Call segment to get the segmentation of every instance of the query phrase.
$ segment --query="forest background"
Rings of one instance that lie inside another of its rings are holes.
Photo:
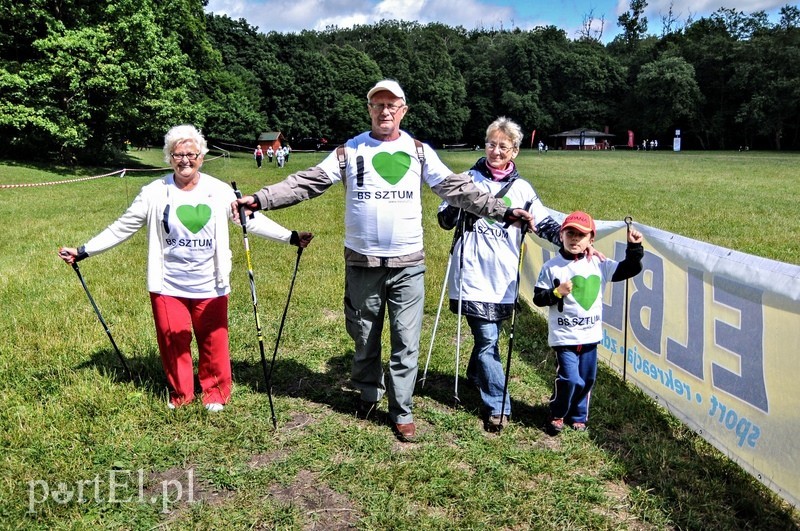
[[[647,34],[646,0],[631,0],[629,10],[616,21],[624,31],[605,46],[590,32],[570,40],[565,31],[550,25],[528,31],[485,28],[469,31],[461,27],[390,21],[344,29],[262,34],[244,21],[202,12],[205,0],[29,1],[0,0],[0,156],[25,159],[45,158],[68,162],[105,162],[130,146],[159,145],[167,126],[186,122],[198,125],[212,142],[252,145],[260,132],[280,130],[290,144],[305,139],[327,139],[332,146],[369,127],[363,96],[377,79],[394,77],[404,86],[412,110],[403,124],[408,131],[431,144],[481,143],[486,124],[503,114],[547,142],[550,135],[581,126],[613,133],[613,144],[626,145],[628,129],[634,131],[637,144],[646,137],[670,147],[675,129],[682,130],[682,149],[800,149],[800,8],[786,4],[774,25],[762,11],[749,14],[723,7],[708,17],[681,24],[666,20],[661,37]]]
[[[615,134],[612,144],[627,145],[627,130],[633,130],[637,143],[648,137],[670,147],[675,129],[682,130],[682,149],[800,149],[800,8],[786,4],[777,23],[770,23],[763,10],[749,14],[722,7],[710,16],[680,25],[667,23],[661,37],[647,34],[646,0],[631,0],[629,10],[616,21],[624,32],[605,46],[591,31],[570,40],[564,30],[549,25],[531,30],[477,29],[396,21],[291,34],[261,33],[245,21],[203,12],[205,0],[121,0],[113,2],[0,0],[0,156],[21,159],[45,158],[62,162],[106,163],[130,147],[159,145],[167,126],[186,122],[200,126],[210,141],[252,146],[260,132],[281,131],[290,144],[326,139],[331,146],[369,128],[363,95],[378,78],[396,78],[406,90],[411,109],[403,125],[410,133],[432,144],[481,143],[486,125],[499,115],[510,116],[538,139],[573,128],[586,127]]]

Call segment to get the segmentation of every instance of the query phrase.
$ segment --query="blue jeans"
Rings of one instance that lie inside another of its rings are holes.
[[[569,424],[577,422],[586,423],[588,419],[588,410],[591,391],[596,380],[597,370],[597,344],[592,344],[556,348],[557,368],[557,377],[555,383],[555,389],[550,404],[551,415],[555,418],[563,418]]]
[[[500,415],[503,404],[503,391],[505,384],[505,377],[498,344],[501,321],[489,321],[474,317],[467,316],[467,322],[472,332],[474,344],[467,370],[467,378],[478,386],[483,405],[488,415]],[[509,417],[511,413],[510,398],[506,393],[504,414]]]

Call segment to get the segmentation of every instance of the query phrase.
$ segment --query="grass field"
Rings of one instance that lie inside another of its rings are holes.
[[[375,421],[355,420],[352,407],[355,395],[348,382],[352,346],[343,324],[342,189],[338,186],[313,201],[268,215],[289,228],[314,231],[316,239],[303,255],[272,381],[279,429],[273,430],[260,365],[243,251],[237,228],[230,226],[234,261],[230,327],[235,389],[230,407],[215,416],[195,405],[169,412],[145,282],[146,240],[143,231],[123,245],[81,263],[81,271],[134,374],[132,379],[122,376],[117,358],[73,271],[56,256],[58,245],[81,245],[123,212],[141,187],[160,173],[128,173],[125,178],[112,177],[60,185],[0,189],[0,219],[5,230],[0,242],[0,375],[3,385],[0,420],[0,528],[7,529],[346,529],[783,529],[800,528],[800,514],[611,371],[602,368],[592,402],[592,425],[588,433],[567,432],[553,439],[542,432],[554,368],[543,319],[525,310],[518,318],[511,386],[514,420],[499,436],[483,432],[477,393],[460,381],[461,408],[453,408],[455,317],[443,311],[426,386],[415,396],[415,415],[421,435],[419,444],[400,444],[388,429],[385,400]],[[797,239],[798,154],[625,152],[522,153],[518,165],[548,206],[564,212],[580,208],[605,221],[624,218],[711,243],[789,263],[800,264],[800,243]],[[295,262],[296,249],[251,237],[260,313],[270,357]],[[207,161],[204,170],[249,192],[317,162],[322,155],[294,153],[283,171],[269,165],[258,171],[249,153]],[[421,349],[426,355],[452,234],[437,228],[434,213],[439,199],[425,190],[427,272],[427,303]],[[109,168],[55,168],[0,161],[0,184],[49,182],[105,173]],[[160,150],[138,152],[118,167],[162,167]],[[441,152],[442,159],[456,171],[468,168],[477,152]]]

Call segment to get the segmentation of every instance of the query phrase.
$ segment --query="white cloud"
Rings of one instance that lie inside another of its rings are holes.
[[[284,0],[210,0],[205,11],[228,15],[235,20],[242,18],[263,32],[277,31],[283,33],[298,32],[304,29],[320,31],[332,26],[342,28],[376,23],[382,20],[397,20],[416,21],[422,24],[438,22],[451,26],[461,26],[468,30],[479,28],[512,28],[530,29],[539,25],[553,25],[564,30],[570,38],[578,35],[583,15],[591,12],[595,17],[594,23],[599,25],[601,16],[605,21],[604,40],[618,33],[617,18],[629,9],[630,0],[556,0],[549,4],[530,3],[534,0],[509,0],[503,5],[495,5],[501,0],[297,0],[289,3]],[[773,22],[777,22],[774,14],[787,0],[649,0],[645,14],[648,19],[648,34],[659,34],[662,17],[667,14],[671,4],[674,17],[680,25],[690,17],[694,20],[710,15],[722,5],[748,14],[760,10],[773,11]]]
[[[291,3],[275,0],[210,0],[206,11],[226,15],[235,20],[245,18],[250,25],[258,27],[260,31],[296,32],[305,29],[322,30],[329,26],[348,27],[359,24],[370,24],[385,20],[396,20],[417,21],[424,24],[437,21],[453,26],[462,26],[469,30],[480,26],[491,27],[509,23],[514,17],[514,9],[510,7],[489,5],[476,0],[357,0],[300,0]]]
[[[787,0],[649,0],[646,9],[645,14],[652,23],[660,21],[660,15],[666,15],[672,5],[672,12],[680,20],[684,20],[691,15],[694,20],[707,16],[721,8],[732,9],[749,14],[760,10],[769,11],[777,9],[787,4]],[[617,8],[615,17],[629,10],[630,0],[617,0]]]

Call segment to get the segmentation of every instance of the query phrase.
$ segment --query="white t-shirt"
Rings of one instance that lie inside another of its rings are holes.
[[[391,257],[401,256],[420,251],[423,247],[421,185],[423,181],[430,187],[437,185],[453,172],[440,161],[434,150],[427,145],[423,146],[425,162],[422,173],[415,143],[411,136],[401,131],[401,137],[393,141],[380,141],[372,138],[367,131],[345,143],[347,157],[345,207],[345,247],[368,256]],[[342,180],[336,150],[318,165],[334,183]]]
[[[555,278],[561,283],[571,280],[573,284],[572,292],[564,298],[563,312],[559,312],[557,304],[549,307],[548,318],[549,335],[548,340],[550,346],[580,345],[600,342],[602,338],[602,314],[603,306],[602,297],[606,283],[610,281],[619,263],[609,258],[602,262],[595,256],[589,262],[584,257],[567,261],[560,253],[543,265],[535,287],[550,289],[555,287]]]
[[[211,198],[211,191],[201,179],[193,190],[187,192],[170,185],[168,192],[167,211],[162,220],[165,232],[168,225],[169,231],[164,236],[164,277],[162,294],[190,298],[208,298],[224,295],[227,290],[216,289],[214,255],[217,243],[216,239],[213,209],[215,203]]]
[[[473,230],[468,230],[463,238],[459,239],[453,251],[448,287],[450,299],[458,299],[460,289],[463,300],[503,304],[514,303],[516,296],[516,279],[519,256],[520,228],[514,224],[506,228],[503,223],[487,218],[481,218],[475,221]],[[518,177],[502,198],[508,207],[522,208],[531,200],[529,209],[537,222],[549,214],[529,183]],[[508,182],[496,182],[488,179],[475,170],[469,171],[477,187],[495,196]],[[462,282],[460,265],[462,258],[461,249],[464,244],[463,263],[464,277]],[[442,202],[440,209],[446,208],[447,202]]]

